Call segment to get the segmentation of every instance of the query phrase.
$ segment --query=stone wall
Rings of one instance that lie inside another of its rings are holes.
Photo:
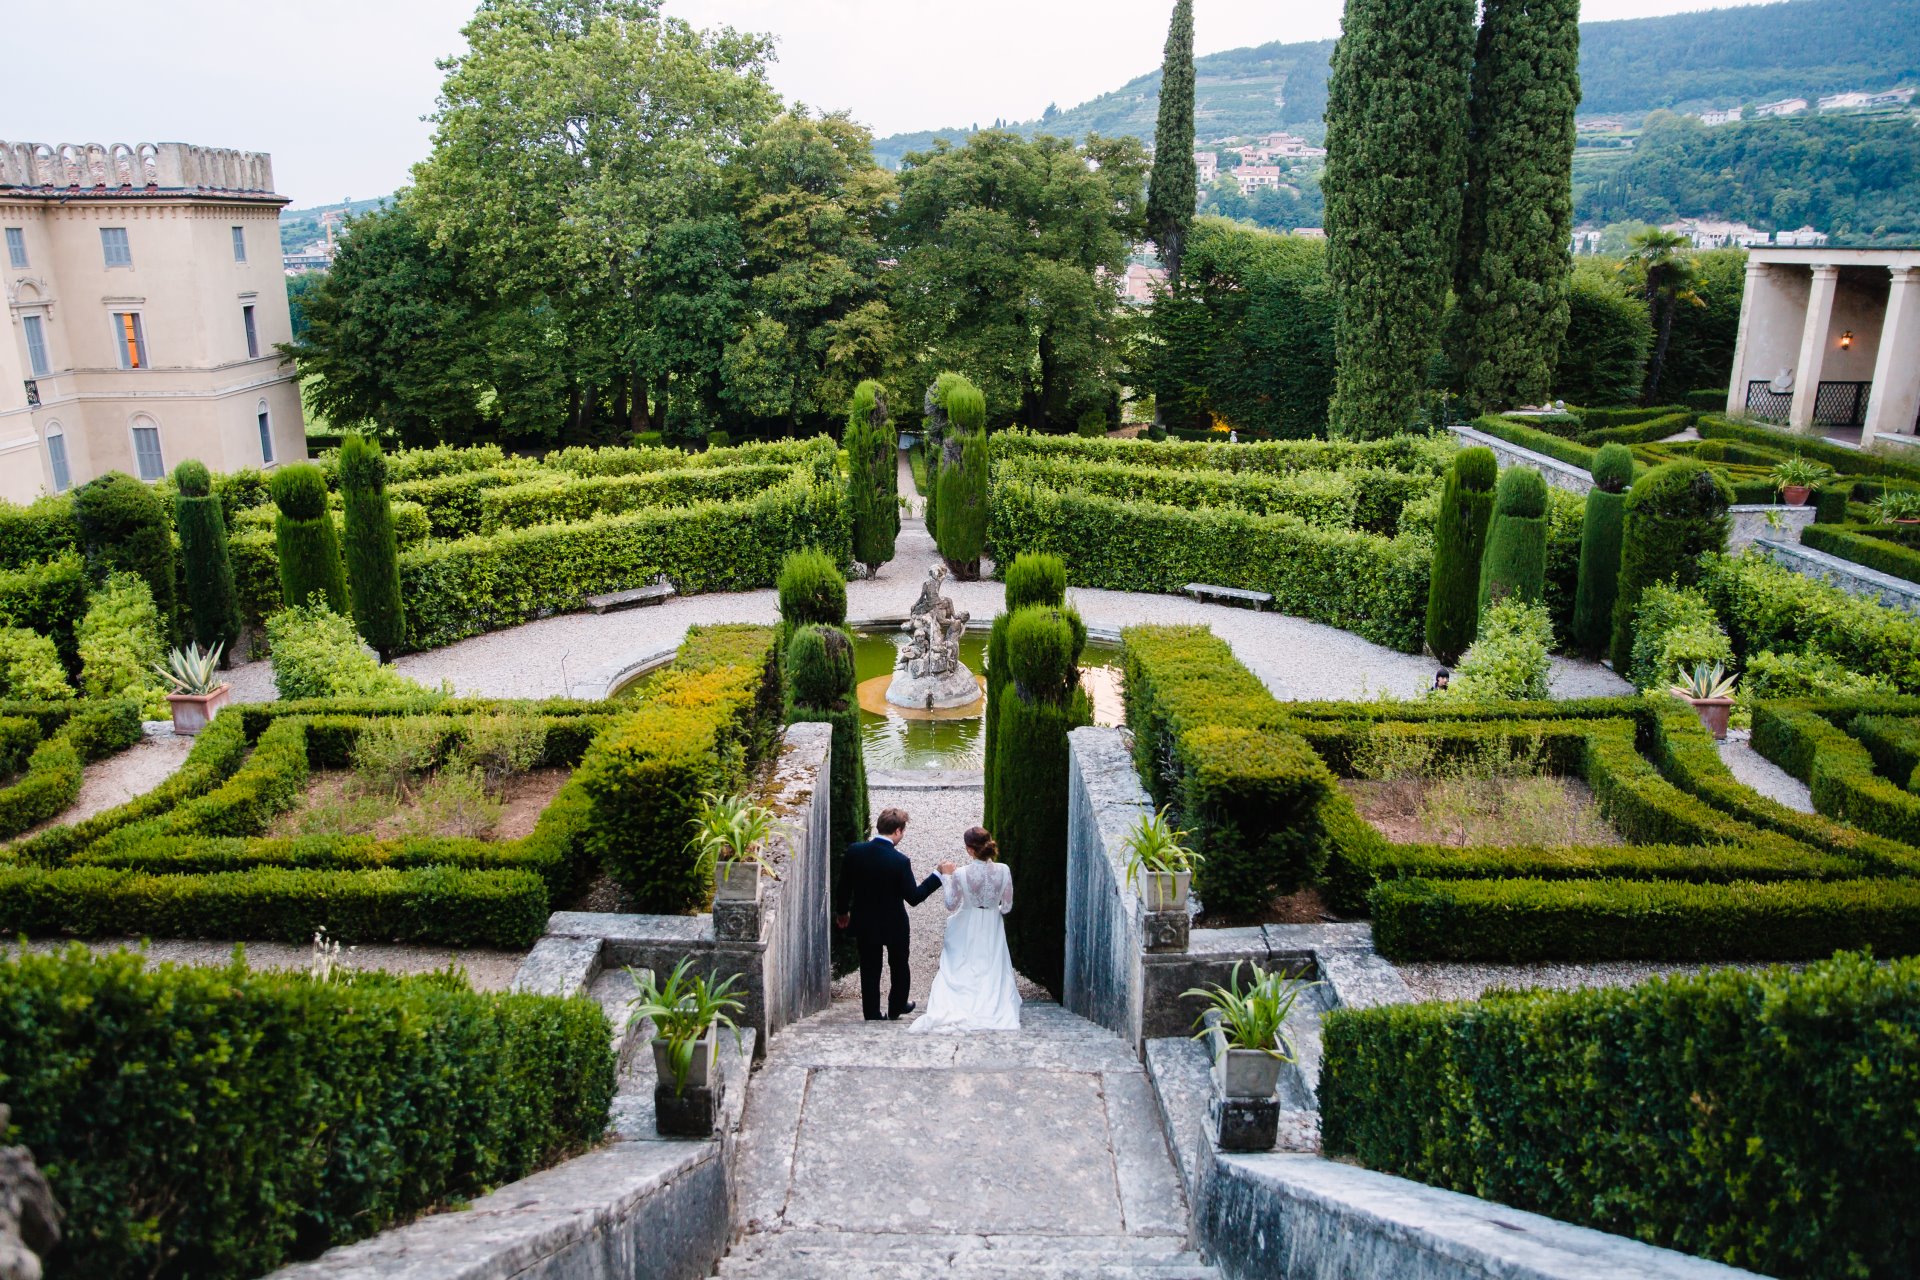
[[[1550,486],[1583,495],[1593,488],[1594,483],[1588,470],[1513,444],[1497,437],[1462,425],[1454,425],[1449,428],[1464,446],[1484,446],[1491,450],[1502,467],[1519,465],[1537,468]]]
[[[1120,730],[1088,727],[1069,733],[1068,879],[1063,1003],[1067,1009],[1110,1030],[1138,1049],[1142,1040],[1143,975],[1141,961],[1145,945],[1139,896],[1125,887],[1124,841],[1138,819],[1153,814],[1150,798],[1135,773],[1127,736]]]
[[[1797,544],[1804,528],[1814,523],[1816,512],[1812,506],[1736,504],[1729,508],[1730,526],[1727,550],[1732,555],[1763,539]]]
[[[1806,577],[1826,581],[1853,595],[1871,597],[1877,596],[1883,605],[1920,613],[1920,585],[1812,548],[1772,538],[1760,538],[1753,544],[1772,560]]]

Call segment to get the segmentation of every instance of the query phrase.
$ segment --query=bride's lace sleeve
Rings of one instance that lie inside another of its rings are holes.
[[[998,869],[1002,884],[1000,896],[999,911],[1004,916],[1010,912],[1013,902],[1013,883],[1010,868],[999,864]]]
[[[943,904],[949,915],[957,912],[964,903],[964,888],[961,882],[961,873],[957,868],[954,873],[943,877]]]

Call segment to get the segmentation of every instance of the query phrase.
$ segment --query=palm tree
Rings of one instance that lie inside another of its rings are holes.
[[[1689,250],[1691,242],[1686,235],[1650,227],[1632,237],[1619,271],[1638,282],[1647,302],[1656,340],[1649,358],[1641,404],[1656,404],[1677,305],[1706,306],[1693,287],[1698,272]]]

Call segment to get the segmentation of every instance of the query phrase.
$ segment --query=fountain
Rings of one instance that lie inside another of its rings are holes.
[[[948,572],[944,564],[932,565],[909,617],[901,628],[909,637],[884,699],[895,706],[928,712],[969,707],[981,700],[981,682],[959,657],[960,645],[970,614],[957,610],[941,591]]]

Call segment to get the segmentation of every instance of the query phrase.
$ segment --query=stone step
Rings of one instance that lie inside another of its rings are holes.
[[[920,1257],[879,1261],[861,1260],[850,1268],[848,1260],[828,1258],[799,1259],[769,1256],[755,1260],[723,1259],[716,1276],[726,1278],[747,1277],[774,1280],[844,1280],[857,1275],[862,1280],[917,1280],[929,1276],[951,1275],[973,1280],[1128,1280],[1141,1276],[1153,1280],[1220,1280],[1219,1273],[1190,1254],[1188,1260],[1148,1263],[1090,1261],[1069,1256],[1034,1262],[1009,1264],[963,1256],[951,1260],[939,1253],[930,1252]]]
[[[806,1260],[923,1261],[929,1258],[1010,1266],[1065,1261],[1095,1265],[1124,1264],[1155,1265],[1193,1262],[1194,1256],[1182,1237],[938,1234],[789,1229],[747,1235],[734,1246],[729,1260],[752,1261],[772,1257]]]

